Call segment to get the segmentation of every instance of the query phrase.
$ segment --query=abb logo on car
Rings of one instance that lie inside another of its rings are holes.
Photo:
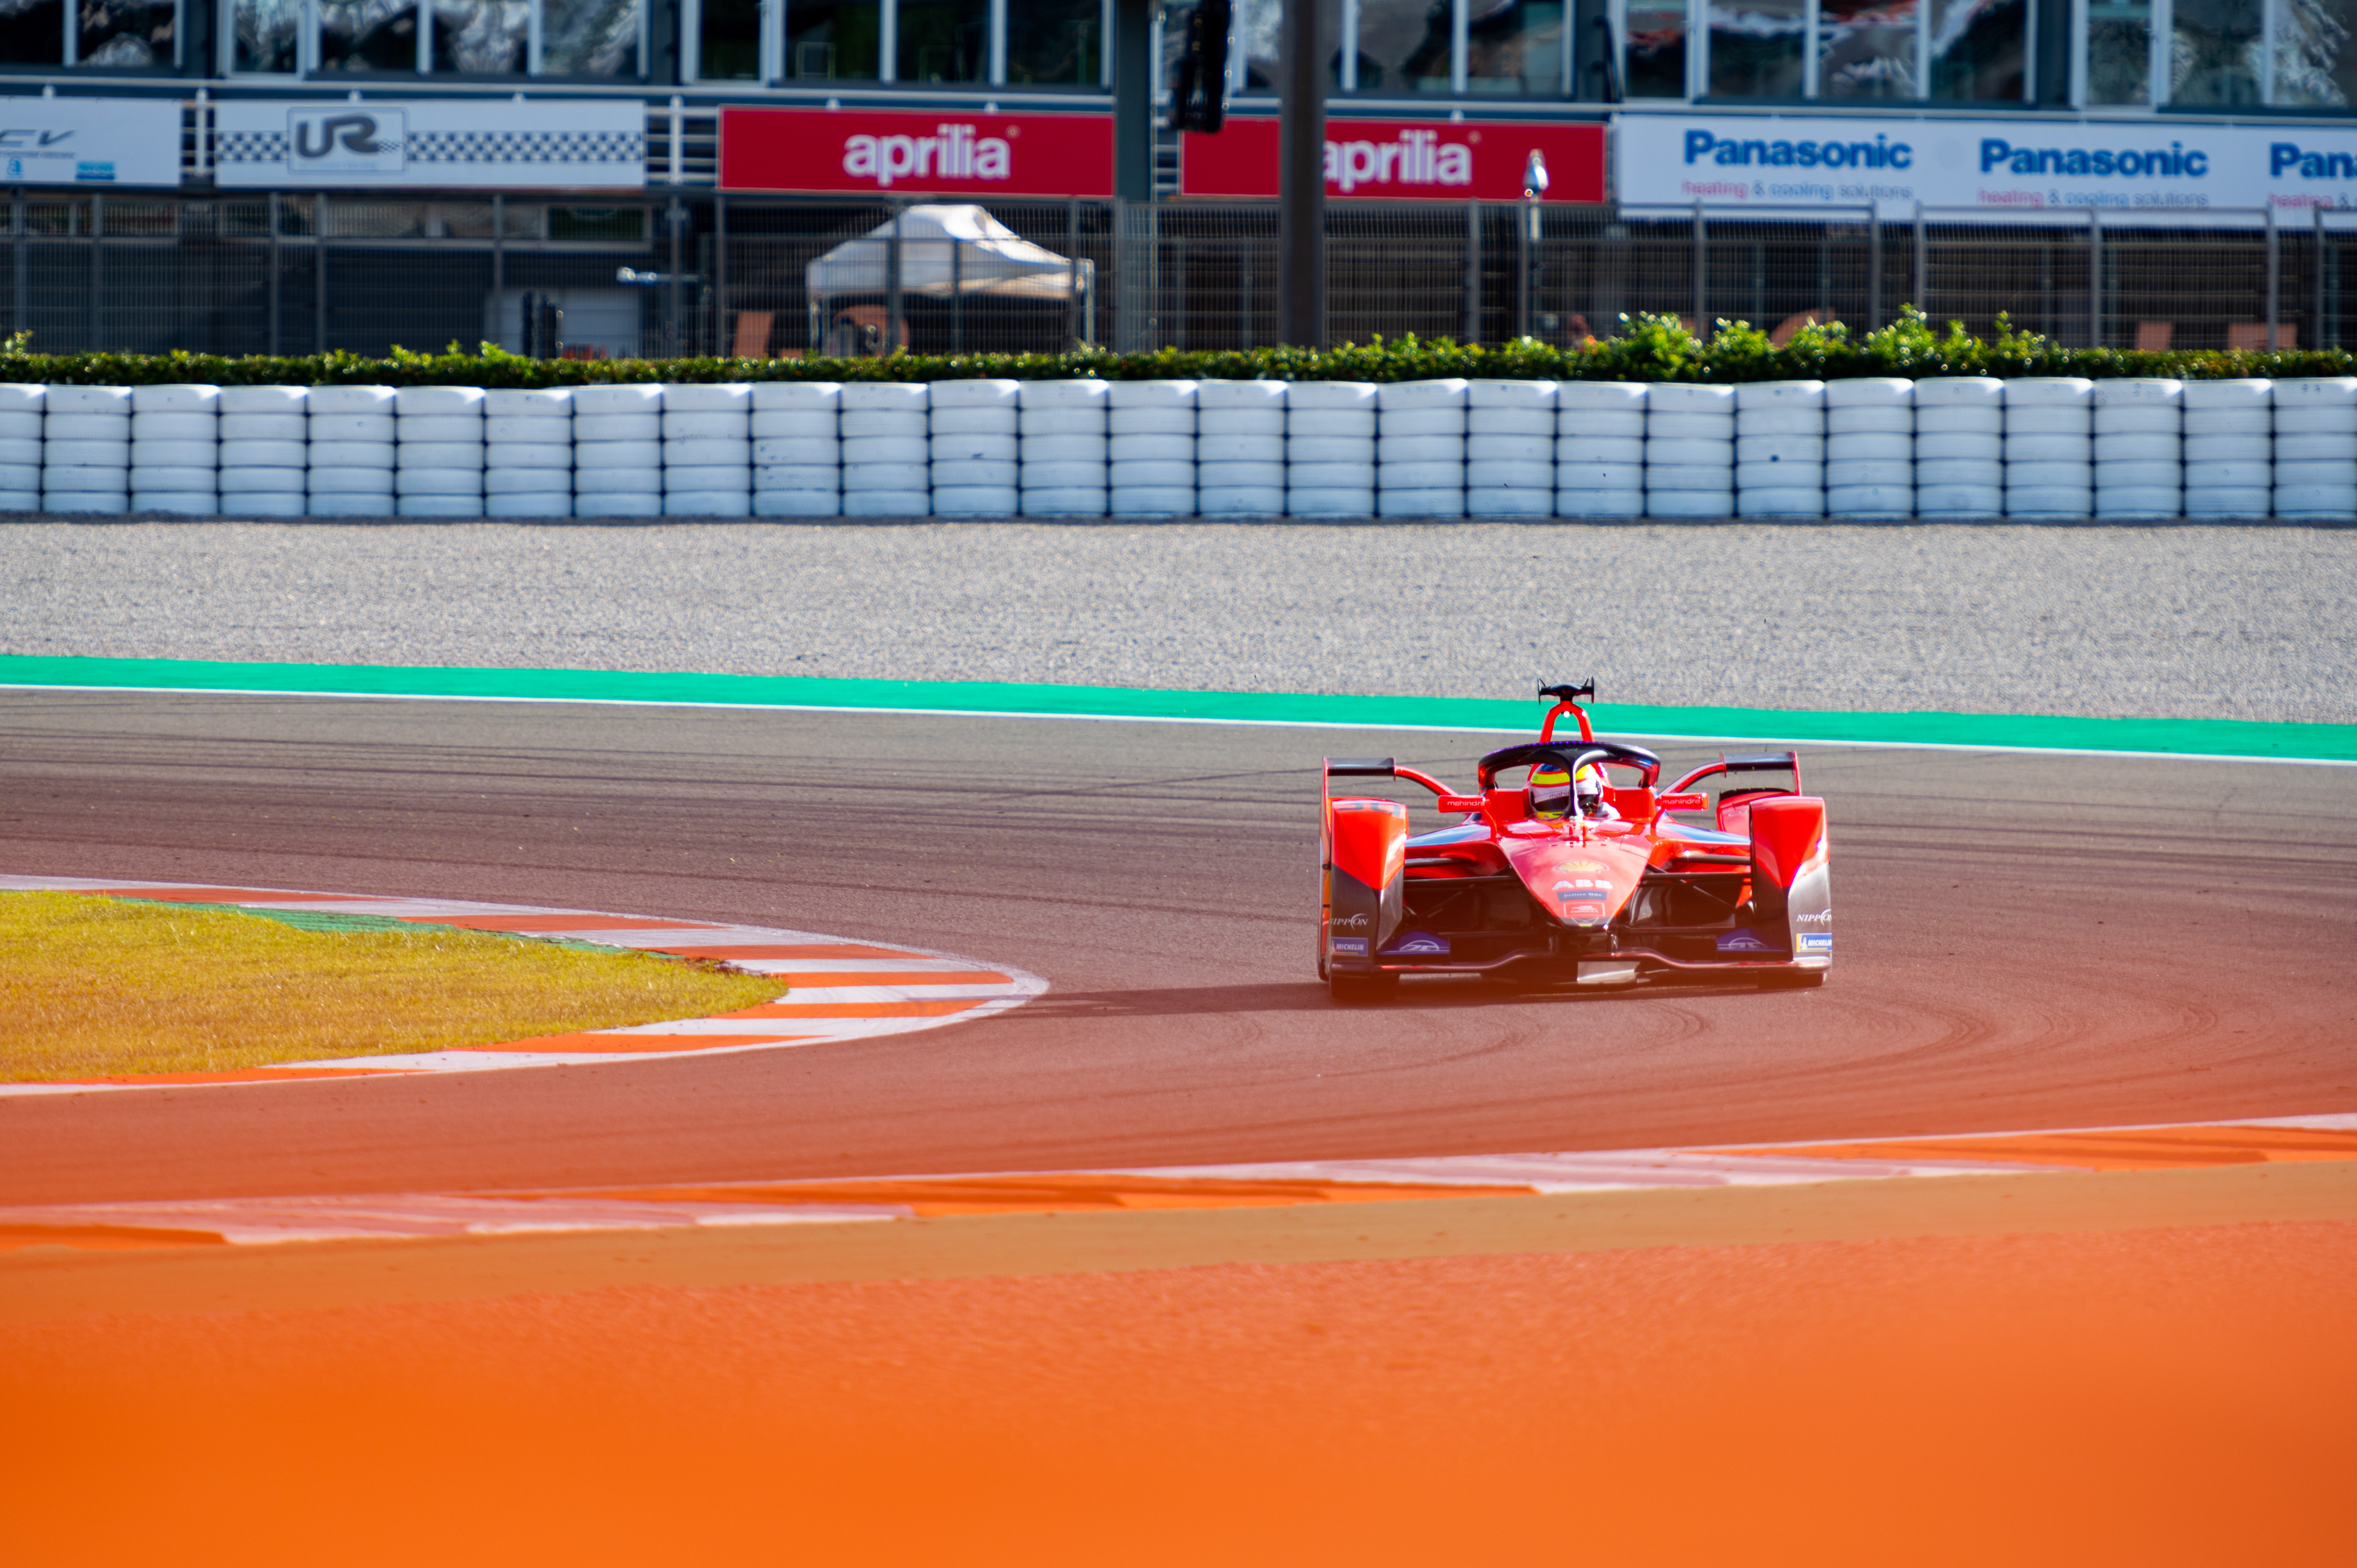
[[[1351,199],[1515,200],[1523,196],[1524,173],[1535,153],[1549,173],[1545,199],[1596,203],[1605,197],[1605,130],[1597,124],[1502,122],[1329,121],[1323,169],[1329,197]],[[1181,192],[1188,196],[1274,198],[1280,193],[1278,121],[1232,117],[1218,134],[1186,133],[1181,139]]]
[[[955,116],[920,113],[809,109],[725,108],[721,115],[720,184],[723,189],[1008,196],[1109,196],[1113,190],[1113,123],[1111,115],[1092,113]]]

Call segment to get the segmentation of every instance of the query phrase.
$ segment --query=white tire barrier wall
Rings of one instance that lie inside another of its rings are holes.
[[[1645,516],[1666,518],[1717,518],[1735,515],[1736,423],[1738,404],[1735,387],[1663,383],[1652,386],[1645,396]]]
[[[1735,485],[1738,514],[1746,517],[1809,518],[1825,515],[1826,383],[1814,381],[1751,383],[1736,388],[1735,449]]]
[[[219,392],[219,508],[224,514],[241,517],[300,517],[306,514],[308,453],[307,409],[310,389],[297,386],[225,387]]]
[[[933,383],[929,400],[931,505],[934,516],[1010,517],[1021,511],[1019,476],[1022,433],[1019,383],[1010,379]]]
[[[1554,434],[1557,414],[1557,389],[1554,382],[1477,380],[1469,384],[1466,448],[1466,510],[1473,517],[1545,517],[1553,513],[1555,487]]]
[[[1218,518],[1284,516],[1286,499],[1286,384],[1269,381],[1203,381],[1196,392],[1199,515]]]
[[[1112,382],[1108,401],[1111,514],[1119,517],[1184,517],[1195,514],[1198,504],[1196,453],[1197,383],[1186,381]],[[936,397],[948,388],[944,382],[936,386]]]
[[[0,385],[0,510],[326,518],[985,517],[1566,517],[2114,520],[2186,518],[2357,521],[2357,378],[2226,381],[1930,378],[1701,385],[1448,380],[1402,383],[1081,381],[639,385],[490,392],[469,388]]]
[[[759,517],[834,517],[842,513],[842,457],[839,414],[843,387],[838,383],[757,383],[752,390],[752,512]]]
[[[920,517],[931,514],[929,418],[930,389],[926,383],[852,383],[842,386],[839,403],[843,474],[843,516]]]
[[[1556,387],[1557,416],[1555,455],[1556,515],[1569,517],[1631,517],[1643,515],[1647,387],[1639,383],[1565,382]]]
[[[493,518],[567,518],[574,515],[574,447],[572,388],[540,391],[494,390],[484,400],[484,515]]]
[[[1337,382],[1293,384],[1284,397],[1286,511],[1289,515],[1311,518],[1364,518],[1378,514],[1379,387],[1372,382]]]

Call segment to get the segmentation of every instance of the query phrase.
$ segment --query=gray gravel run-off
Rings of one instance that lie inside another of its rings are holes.
[[[639,525],[25,521],[0,524],[0,651],[19,654],[626,669],[1273,691],[1523,697],[1536,676],[1597,676],[1605,701],[1860,710],[1912,709],[2357,722],[2357,531],[2296,527],[1765,526],[673,523]]]

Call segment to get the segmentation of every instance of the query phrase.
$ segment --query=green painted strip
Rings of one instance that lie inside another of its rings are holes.
[[[1201,692],[1028,683],[893,682],[716,673],[317,664],[0,656],[0,687],[169,691],[896,712],[1348,728],[1527,733],[1544,711],[1536,700]],[[1980,714],[1929,711],[1871,713],[1608,704],[1591,710],[1599,730],[1629,736],[1947,748],[2200,756],[2357,764],[2357,725],[2255,723],[2247,721]]]
[[[344,913],[317,909],[258,908],[236,904],[199,903],[122,897],[113,901],[159,908],[236,915],[272,921],[308,932],[326,934],[400,932],[410,934],[438,934],[530,941],[582,951],[609,954],[628,954],[640,950],[608,944],[598,944],[540,933],[487,932],[468,928],[402,919],[392,917]]]

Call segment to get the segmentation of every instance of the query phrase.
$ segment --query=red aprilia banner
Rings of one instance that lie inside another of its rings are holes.
[[[1328,120],[1325,150],[1327,194],[1330,199],[1520,200],[1529,156],[1539,153],[1548,174],[1546,201],[1600,203],[1606,191],[1606,134],[1602,125],[1551,123]],[[1186,196],[1275,198],[1280,190],[1278,121],[1232,117],[1217,134],[1183,134],[1181,146],[1181,193]]]
[[[895,193],[975,197],[1049,196],[1106,197],[1114,193],[1114,120],[1105,113],[978,114],[954,109],[928,113],[816,109],[725,108],[721,111],[719,184],[726,190]]]

